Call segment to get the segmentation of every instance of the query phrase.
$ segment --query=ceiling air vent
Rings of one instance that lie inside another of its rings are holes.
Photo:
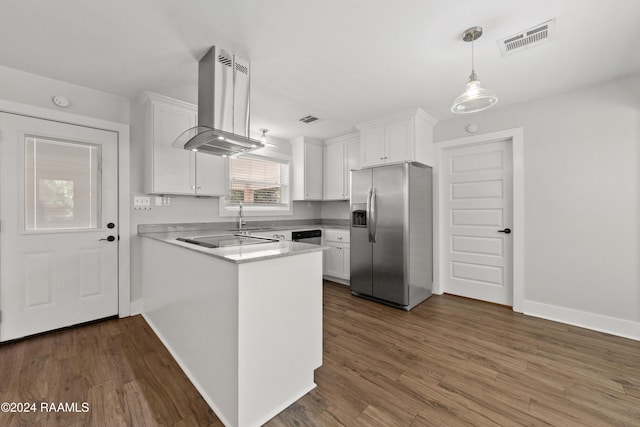
[[[300,118],[299,121],[306,124],[311,124],[316,122],[320,119],[316,117],[311,115],[307,115],[307,116]]]
[[[530,28],[498,41],[499,48],[503,56],[508,56],[539,45],[549,41],[555,30],[555,19],[553,19]]]

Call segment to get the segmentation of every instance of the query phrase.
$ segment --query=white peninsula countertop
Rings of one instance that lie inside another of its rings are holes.
[[[142,315],[222,422],[228,427],[249,427],[262,425],[314,388],[314,371],[322,365],[322,258],[323,246],[289,241],[280,241],[235,247],[207,248],[176,240],[180,237],[187,238],[220,234],[221,229],[141,233]]]
[[[271,243],[265,243],[254,245],[232,246],[216,248],[208,248],[177,240],[179,238],[192,238],[206,236],[233,235],[232,231],[228,232],[218,229],[211,229],[211,230],[155,232],[140,233],[141,236],[178,246],[229,262],[236,263],[252,262],[270,259],[274,258],[285,257],[326,250],[329,247],[304,243],[282,240]]]

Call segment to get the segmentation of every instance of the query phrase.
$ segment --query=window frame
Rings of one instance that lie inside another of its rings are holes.
[[[255,216],[268,216],[293,215],[292,186],[292,167],[291,156],[275,153],[267,154],[249,154],[243,155],[244,158],[280,163],[286,167],[285,175],[286,177],[281,184],[281,198],[287,200],[281,204],[242,204],[243,208],[243,215],[248,217]],[[219,217],[233,217],[238,215],[240,204],[226,204],[226,196],[219,197]],[[229,165],[229,184],[228,188],[230,191],[232,182],[231,175],[231,168]]]

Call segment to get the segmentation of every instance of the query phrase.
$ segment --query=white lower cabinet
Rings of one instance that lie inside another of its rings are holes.
[[[350,234],[349,230],[341,229],[325,229],[324,234],[324,245],[329,247],[324,256],[324,269],[323,274],[326,279],[348,285],[350,280],[350,242],[349,240]]]

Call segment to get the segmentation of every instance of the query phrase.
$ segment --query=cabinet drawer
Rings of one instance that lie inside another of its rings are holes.
[[[325,229],[324,234],[325,241],[337,242],[344,243],[350,243],[350,231],[347,229]]]

